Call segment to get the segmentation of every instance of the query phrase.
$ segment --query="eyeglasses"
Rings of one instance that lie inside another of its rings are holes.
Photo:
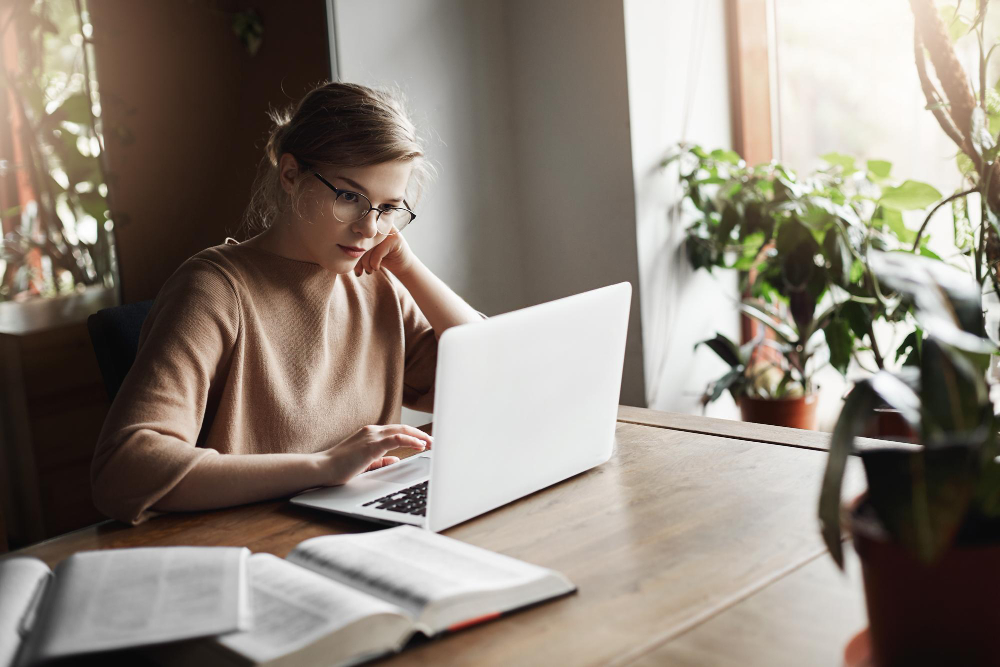
[[[333,185],[318,172],[313,172],[316,177],[336,194],[333,209],[334,217],[341,222],[348,223],[358,222],[367,216],[372,210],[376,211],[376,227],[379,233],[386,235],[398,233],[416,218],[416,214],[407,208],[401,207],[393,207],[386,205],[380,208],[372,206],[371,201],[363,194],[338,188]]]

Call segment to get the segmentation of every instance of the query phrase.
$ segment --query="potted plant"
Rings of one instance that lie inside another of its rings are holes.
[[[1000,655],[995,636],[1000,618],[1000,465],[997,461],[999,424],[989,400],[985,372],[994,344],[985,336],[980,290],[972,277],[945,264],[902,253],[873,254],[869,261],[891,300],[898,299],[912,303],[924,334],[918,366],[908,366],[895,373],[884,370],[857,384],[847,399],[833,433],[819,506],[823,537],[836,563],[843,567],[841,528],[846,522],[861,560],[875,665],[957,664],[996,665]],[[920,445],[854,450],[854,441],[879,400],[897,408],[918,435]],[[869,489],[841,514],[841,487],[849,454],[858,453],[864,465]]]
[[[778,161],[750,168],[733,151],[717,150],[708,152],[697,146],[679,146],[663,163],[679,162],[685,204],[695,216],[687,230],[686,253],[693,268],[740,270],[743,314],[765,327],[767,335],[754,352],[754,361],[766,361],[783,373],[773,392],[763,397],[746,392],[747,383],[727,385],[736,376],[731,373],[708,389],[705,398],[712,401],[730,386],[742,393],[741,409],[759,400],[787,400],[786,388],[802,394],[794,401],[815,402],[813,375],[826,362],[845,375],[852,360],[860,367],[873,372],[886,367],[886,356],[873,332],[875,321],[904,322],[908,316],[906,305],[887,309],[878,297],[879,285],[866,263],[869,250],[899,250],[916,241],[915,253],[937,258],[927,247],[927,236],[917,241],[917,233],[904,225],[903,211],[922,210],[939,199],[941,194],[930,185],[909,180],[895,186],[890,175],[891,163],[874,159],[860,165],[850,156],[833,153],[823,156],[828,165],[803,179]],[[725,359],[734,370],[732,347],[716,337],[715,352],[727,347]],[[871,354],[871,362],[861,358],[861,353]]]
[[[702,404],[706,405],[720,397],[727,390],[740,408],[742,421],[814,430],[816,422],[816,396],[811,387],[809,376],[802,371],[816,349],[813,343],[802,345],[803,353],[796,352],[802,337],[786,324],[780,324],[774,335],[778,337],[778,342],[766,338],[762,329],[753,340],[739,346],[722,334],[716,334],[715,338],[700,342],[696,347],[705,344],[731,367],[723,376],[709,385],[702,397]],[[760,353],[760,349],[775,345],[788,354],[769,359]]]

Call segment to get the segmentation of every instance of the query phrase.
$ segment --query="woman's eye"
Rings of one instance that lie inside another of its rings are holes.
[[[359,201],[359,197],[356,193],[348,192],[344,192],[341,197],[346,201],[344,202],[353,203]]]

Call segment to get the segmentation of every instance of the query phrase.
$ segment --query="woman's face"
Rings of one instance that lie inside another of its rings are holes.
[[[363,254],[381,242],[386,237],[376,230],[376,211],[371,211],[357,222],[342,222],[333,215],[337,194],[308,172],[301,186],[302,192],[298,207],[299,216],[289,215],[287,224],[288,240],[295,246],[296,254],[320,265],[331,272],[342,274],[350,272]],[[385,206],[404,206],[403,199],[413,166],[411,160],[399,160],[364,167],[344,168],[323,167],[318,170],[337,189],[364,194],[375,208]],[[282,161],[282,182],[287,192],[294,174],[294,158],[287,154]],[[285,158],[291,158],[290,171],[285,171]]]

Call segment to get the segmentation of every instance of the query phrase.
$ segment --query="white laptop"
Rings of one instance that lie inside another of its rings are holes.
[[[612,453],[623,366],[631,292],[629,283],[620,283],[446,330],[440,339],[435,384],[433,449],[390,466],[360,475],[344,485],[308,491],[291,499],[293,503],[383,523],[411,524],[438,532],[608,461]]]

